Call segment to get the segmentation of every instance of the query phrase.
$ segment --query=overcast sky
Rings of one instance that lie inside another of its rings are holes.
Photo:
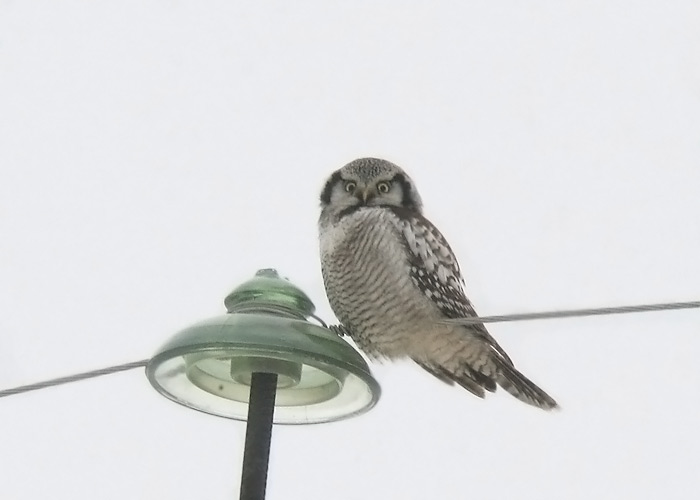
[[[470,297],[481,315],[700,299],[700,3],[690,1],[295,2],[166,1],[54,2],[0,0],[0,389],[150,357],[169,336],[192,323],[224,312],[223,297],[261,267],[275,267],[311,296],[322,318],[333,320],[322,286],[316,236],[319,191],[329,173],[359,156],[379,156],[403,166],[418,184],[428,217],[440,227],[460,259]],[[362,417],[329,425],[274,428],[268,499],[446,498],[611,499],[694,498],[698,491],[700,312],[687,311],[610,317],[499,324],[489,327],[519,368],[559,401],[563,411],[549,414],[524,405],[501,391],[482,402],[462,389],[447,387],[409,363],[371,365],[384,391],[377,407]],[[156,394],[140,369],[125,373],[0,400],[0,464],[3,499],[237,498],[245,424],[189,411]]]

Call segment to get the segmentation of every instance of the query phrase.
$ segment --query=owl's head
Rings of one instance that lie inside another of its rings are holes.
[[[353,161],[333,173],[327,181],[320,197],[322,207],[324,211],[330,209],[338,214],[366,206],[387,206],[402,207],[412,211],[420,213],[422,209],[422,202],[413,182],[407,174],[398,166],[388,161],[375,158],[362,158]]]

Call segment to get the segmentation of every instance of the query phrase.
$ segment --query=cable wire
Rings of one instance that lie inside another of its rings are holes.
[[[566,318],[647,312],[700,308],[700,301],[682,302],[614,307],[568,310],[489,316],[482,317],[460,318],[444,320],[444,323],[469,325],[475,324],[561,318]],[[0,398],[13,395],[78,381],[147,366],[149,359],[124,364],[81,373],[0,391]],[[327,328],[339,335],[348,335],[347,331],[343,325],[332,325]],[[320,318],[313,317],[325,325]]]
[[[594,316],[657,311],[685,309],[700,308],[700,301],[694,302],[683,302],[629,306],[583,309],[555,311],[502,315],[479,317],[447,319],[443,323],[454,323],[466,325],[471,324],[520,321],[543,319],[564,318]]]
[[[54,379],[4,390],[0,391],[0,398],[8,396],[46,388],[101,376],[129,370],[146,366],[149,360],[138,361],[114,366]]]

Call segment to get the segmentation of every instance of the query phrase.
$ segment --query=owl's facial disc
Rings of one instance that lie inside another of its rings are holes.
[[[400,207],[421,213],[421,203],[420,196],[415,190],[410,179],[401,168],[387,161],[374,158],[362,158],[354,161],[333,173],[327,182],[321,194],[321,205],[344,215],[357,208],[382,206],[393,207]]]

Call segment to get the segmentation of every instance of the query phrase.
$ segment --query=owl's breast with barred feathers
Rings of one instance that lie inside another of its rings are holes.
[[[392,357],[406,355],[408,348],[405,344],[415,335],[425,331],[440,317],[439,311],[431,301],[427,301],[418,284],[422,278],[412,272],[404,235],[404,221],[388,207],[363,207],[347,215],[321,231],[321,255],[323,276],[330,304],[339,320],[353,332],[353,338],[367,353]]]

